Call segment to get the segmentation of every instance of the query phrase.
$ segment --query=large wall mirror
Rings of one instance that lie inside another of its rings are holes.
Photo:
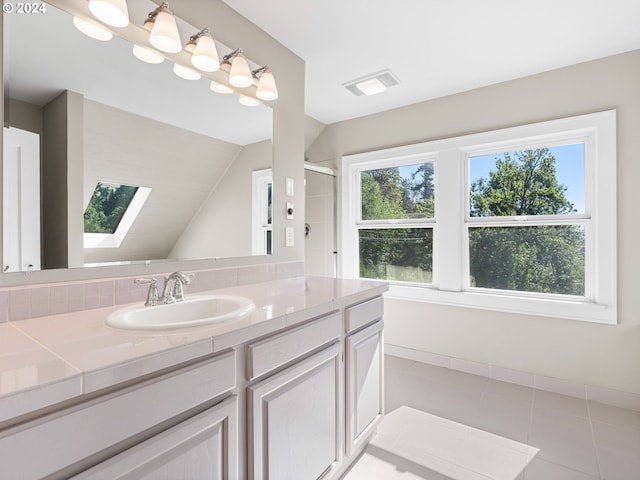
[[[5,102],[3,212],[4,227],[3,268],[6,273],[31,269],[73,268],[166,260],[238,257],[271,253],[269,214],[271,189],[268,175],[272,166],[272,110],[264,105],[249,107],[239,104],[237,94],[224,95],[211,92],[209,79],[185,80],[172,73],[172,61],[154,65],[142,62],[132,55],[132,45],[116,35],[108,42],[89,38],[74,27],[71,14],[46,3],[46,13],[4,15],[4,98]],[[37,261],[24,257],[12,262],[7,253],[36,239],[40,257]],[[40,209],[32,231],[25,220],[16,219],[15,205],[33,203]],[[21,141],[35,142],[39,155],[39,172],[30,172],[22,161],[31,147],[19,145]],[[140,24],[154,3],[129,1],[131,18]],[[17,239],[7,240],[16,227],[6,225],[13,217],[23,229]],[[15,185],[37,175],[33,192]],[[183,40],[198,30],[179,22]],[[21,140],[24,132],[35,134],[31,139]]]

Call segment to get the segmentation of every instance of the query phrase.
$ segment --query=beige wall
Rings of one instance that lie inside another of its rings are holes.
[[[304,150],[304,62],[260,29],[219,0],[208,1],[196,0],[181,0],[170,6],[173,12],[193,25],[208,25],[213,28],[217,39],[224,44],[234,47],[241,47],[247,57],[262,65],[268,64],[274,73],[278,85],[279,99],[272,103],[274,110],[273,122],[274,214],[274,259],[279,261],[304,260],[304,244],[303,240],[304,218],[300,214],[293,220],[286,220],[285,209],[286,201],[292,201],[299,212],[304,210],[304,174],[303,170]],[[284,232],[286,227],[294,227],[297,240],[294,247],[284,247]],[[286,199],[284,190],[287,177],[294,179],[296,188],[293,199]]]
[[[11,99],[5,105],[5,126],[9,126],[36,133],[42,137],[43,133],[43,111],[42,107],[18,100]]]
[[[250,255],[252,248],[252,171],[271,168],[272,146],[271,141],[264,141],[255,144],[244,146],[212,191],[198,212],[193,218],[177,242],[171,253],[170,258],[202,258],[233,257]]]
[[[151,188],[151,193],[119,248],[84,249],[85,263],[122,261],[127,260],[148,260],[172,258],[170,252],[184,230],[222,176],[241,150],[240,146],[195,133],[133,114],[86,99],[85,104],[85,118],[84,181],[79,187],[83,192],[83,206],[87,205],[98,181]],[[186,258],[208,258],[189,254]],[[251,255],[250,247],[242,255]],[[231,230],[233,236],[242,235]]]
[[[76,187],[82,185],[83,165],[83,96],[67,90],[43,107],[43,150],[41,175],[42,181],[42,198],[47,200],[42,202],[42,268],[55,268],[78,267],[83,265],[83,222],[82,189]]]
[[[336,181],[334,176],[316,172],[306,169],[305,174],[306,181],[305,186],[305,221],[309,226],[310,231],[308,236],[305,236],[305,271],[307,275],[335,276],[335,256],[333,252],[336,250],[335,239],[335,221]]]
[[[640,269],[640,251],[637,240],[640,234],[637,219],[637,190],[640,177],[640,163],[637,158],[640,143],[640,50],[574,66],[328,126],[307,152],[309,162],[331,162],[337,167],[342,155],[455,136],[617,108],[618,291],[619,325],[611,326],[543,317],[501,313],[405,301],[391,300],[386,303],[386,342],[415,349],[640,394],[640,296],[638,292],[637,273]]]

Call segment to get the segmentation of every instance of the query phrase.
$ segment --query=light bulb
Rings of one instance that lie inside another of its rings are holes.
[[[134,56],[140,60],[147,63],[154,64],[159,64],[164,61],[164,57],[154,51],[136,44],[133,47],[133,52]]]
[[[240,52],[233,58],[229,77],[229,81],[233,86],[240,87],[247,87],[253,84],[253,77],[246,59]]]
[[[129,23],[129,18],[126,0],[89,0],[89,9],[96,18],[106,24],[116,27],[126,27]]]
[[[184,79],[189,80],[197,80],[201,78],[201,74],[190,68],[183,66],[179,64],[174,64],[173,70],[175,74]]]
[[[227,86],[223,84],[216,82],[212,80],[210,85],[210,89],[215,92],[217,93],[224,94],[229,94],[233,93],[233,90]]]
[[[94,22],[85,20],[74,16],[73,21],[74,26],[80,31],[86,35],[94,39],[102,41],[109,41],[113,36],[111,32],[105,29],[100,25]]]
[[[257,89],[256,95],[259,99],[267,101],[272,101],[278,99],[278,93],[273,74],[269,70],[265,70],[262,74],[259,81]]]
[[[204,34],[199,37],[192,55],[192,64],[199,69],[206,72],[212,72],[217,71],[220,67],[220,65],[217,52],[213,38],[209,34]]]
[[[168,8],[164,7],[157,14],[149,36],[149,42],[158,50],[169,53],[177,53],[182,50],[182,46],[179,35],[175,18]]]

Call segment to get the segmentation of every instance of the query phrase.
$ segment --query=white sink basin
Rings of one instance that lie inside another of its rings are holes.
[[[110,314],[107,318],[105,323],[109,326],[120,329],[151,330],[171,329],[200,326],[234,320],[250,313],[255,309],[253,302],[245,297],[221,295],[203,295],[190,297],[182,302],[153,306],[137,306],[126,307]]]

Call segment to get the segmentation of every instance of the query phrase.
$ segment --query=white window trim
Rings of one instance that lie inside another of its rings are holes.
[[[358,154],[343,157],[339,193],[339,276],[346,278],[359,278],[358,235],[356,225],[359,219],[359,173],[363,168],[384,167],[393,162],[411,163],[435,156],[435,176],[436,220],[434,234],[433,285],[428,287],[408,284],[391,283],[388,296],[395,298],[523,314],[544,316],[611,324],[617,323],[616,184],[616,111],[602,112],[476,134]],[[467,223],[472,223],[467,217],[467,206],[464,197],[467,187],[466,156],[510,145],[537,145],[585,136],[592,142],[593,161],[586,160],[585,183],[585,216],[591,216],[583,221],[591,223],[586,240],[587,246],[585,297],[552,296],[469,288],[467,279]],[[443,185],[442,178],[457,179]]]
[[[84,233],[84,248],[119,248],[145,203],[152,189],[148,187],[138,187],[133,197],[121,219],[116,230],[113,234],[95,233]]]
[[[252,255],[267,255],[267,232],[272,231],[273,226],[267,223],[268,208],[267,199],[267,192],[268,184],[273,182],[273,176],[272,169],[257,170],[252,172]]]

